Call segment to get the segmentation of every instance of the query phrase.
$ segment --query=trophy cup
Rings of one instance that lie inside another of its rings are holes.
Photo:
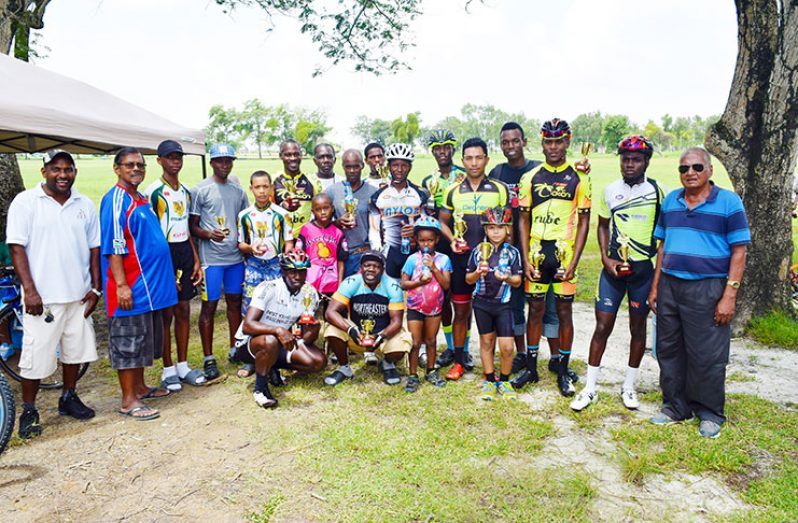
[[[314,311],[311,310],[313,300],[312,293],[312,286],[306,283],[304,286],[303,304],[305,308],[298,321],[296,322],[300,325],[312,325],[316,323],[314,315]]]
[[[560,264],[555,273],[555,277],[562,280],[567,271],[567,267],[570,263],[572,254],[570,245],[568,242],[561,240],[557,240],[555,246],[555,254]]]
[[[353,193],[351,189],[351,186],[347,180],[344,183],[345,190],[345,194],[343,200],[343,206],[345,210],[344,218],[348,220],[355,222],[352,226],[353,229],[356,225],[356,219],[355,214],[359,201],[353,197]]]
[[[181,281],[183,273],[183,269],[177,269],[175,279],[176,277],[176,283],[178,292],[182,290],[182,286]]]
[[[361,340],[361,347],[367,348],[374,347],[376,341],[375,337],[372,333],[376,322],[372,319],[362,319],[360,323],[362,331]]]
[[[387,164],[386,164],[376,166],[376,171],[379,175],[382,180],[380,184],[380,187],[388,185],[389,181],[390,172],[389,168]]]
[[[427,202],[427,206],[430,211],[434,211],[436,204],[436,196],[441,186],[440,181],[434,173],[427,183],[427,188],[430,194],[430,196]]]
[[[283,188],[278,191],[278,193],[283,200],[297,200],[297,193],[296,178],[289,178],[285,173],[282,177]],[[295,211],[288,211],[288,217],[290,222],[293,223],[296,219]]]
[[[494,247],[491,243],[483,241],[477,245],[477,251],[479,259],[478,268],[482,274],[481,273],[480,278],[484,284],[485,274],[490,271],[489,260],[494,251]]]
[[[581,167],[588,161],[588,157],[592,150],[594,145],[590,142],[581,142],[581,151],[582,159],[579,163],[579,167],[575,166],[576,169],[584,174],[585,170]]]
[[[454,241],[459,249],[467,249],[468,246],[464,236],[468,229],[468,227],[464,219],[464,213],[461,211],[457,211],[453,213],[453,231]]]
[[[631,275],[633,271],[629,262],[629,251],[631,239],[627,235],[620,234],[618,238],[619,247],[618,248],[618,253],[622,263],[616,266],[616,271],[619,276],[626,276]]]
[[[528,261],[532,267],[532,274],[533,280],[539,280],[542,276],[540,267],[545,258],[545,256],[542,251],[542,245],[537,241],[533,241],[529,249]]]
[[[219,229],[223,232],[225,236],[229,236],[230,230],[226,225],[226,217],[224,216],[216,216],[216,221]]]

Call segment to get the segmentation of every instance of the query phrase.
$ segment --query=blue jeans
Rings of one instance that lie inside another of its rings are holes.
[[[360,260],[362,256],[362,253],[354,254],[350,253],[344,265],[344,278],[348,278],[348,277],[358,273],[360,268]]]

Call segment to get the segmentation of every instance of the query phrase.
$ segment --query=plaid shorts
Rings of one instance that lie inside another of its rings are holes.
[[[152,366],[154,359],[162,358],[163,350],[163,338],[164,334],[162,314],[161,309],[137,315],[109,318],[109,355],[111,367],[118,370],[126,369],[141,368]]]

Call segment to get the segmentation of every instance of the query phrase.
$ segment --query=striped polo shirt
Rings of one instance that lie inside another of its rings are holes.
[[[661,212],[654,234],[655,239],[664,241],[662,265],[662,271],[674,277],[689,280],[697,280],[709,278],[723,278],[728,276],[732,246],[750,244],[750,233],[744,207],[738,195],[731,191],[719,188],[711,182],[712,188],[709,197],[693,209],[689,209],[684,198],[684,189],[671,191],[662,203]]]

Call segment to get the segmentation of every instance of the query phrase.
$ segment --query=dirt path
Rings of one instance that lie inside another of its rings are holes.
[[[117,386],[95,370],[86,383],[81,382],[82,397],[99,412],[97,417],[85,424],[59,417],[53,409],[42,411],[44,436],[11,448],[0,459],[0,502],[3,521],[241,521],[249,511],[258,510],[265,501],[258,479],[266,469],[291,468],[291,456],[267,454],[257,434],[268,418],[252,404],[250,384],[231,378],[225,383],[205,389],[188,389],[157,404],[164,414],[155,422],[134,422],[115,415]],[[588,471],[599,493],[593,507],[596,519],[603,521],[662,521],[662,514],[680,514],[699,521],[746,507],[737,494],[717,479],[676,474],[667,478],[655,476],[638,486],[624,482],[619,465],[612,459],[616,449],[605,431],[614,423],[610,418],[600,430],[582,431],[563,415],[554,418],[556,433],[546,441],[548,452],[519,464],[541,468],[566,465]],[[737,372],[754,380],[729,382],[728,391],[755,394],[783,404],[794,401],[794,377],[798,371],[798,353],[772,349],[751,349],[748,341],[734,341],[729,376]],[[623,380],[628,342],[627,319],[622,316],[608,348],[600,380],[600,391],[605,397],[617,393]],[[585,360],[593,323],[592,309],[586,304],[575,305],[576,344],[575,358]],[[540,413],[558,399],[553,391],[532,390],[521,397]],[[641,369],[640,388],[657,389],[657,364],[647,355]],[[55,393],[43,393],[39,408],[56,403]],[[657,406],[646,404],[636,416],[642,420],[653,413]],[[299,521],[310,519],[306,513],[283,515],[282,520]],[[287,422],[298,413],[281,412],[278,418]],[[507,467],[519,466],[518,457]]]

